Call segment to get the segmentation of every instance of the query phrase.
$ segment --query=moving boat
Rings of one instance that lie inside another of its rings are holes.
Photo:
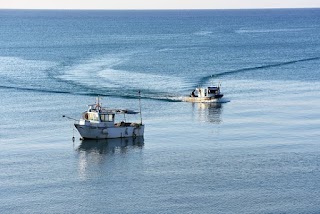
[[[184,101],[189,102],[219,102],[219,101],[221,97],[222,99],[223,95],[220,91],[220,86],[208,86],[210,87],[195,88],[197,89],[193,90],[189,97],[185,97],[184,100]]]
[[[83,139],[101,139],[120,138],[135,137],[144,135],[144,124],[142,124],[141,109],[140,107],[140,112],[135,111],[126,109],[107,109],[101,106],[98,98],[97,104],[88,105],[88,110],[82,113],[81,119],[76,121],[74,124],[76,128],[79,132]],[[140,122],[127,122],[125,118],[126,114],[140,114]],[[124,120],[115,123],[115,116],[120,114],[124,116]]]

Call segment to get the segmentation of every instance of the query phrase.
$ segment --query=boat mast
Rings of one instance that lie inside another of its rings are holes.
[[[101,110],[100,105],[100,99],[99,94],[97,98],[97,102],[96,106],[98,111],[100,112],[100,108]]]
[[[140,115],[140,122],[142,126],[142,119],[141,106],[141,97],[140,90],[138,91],[139,95],[139,109],[140,113],[139,111]]]

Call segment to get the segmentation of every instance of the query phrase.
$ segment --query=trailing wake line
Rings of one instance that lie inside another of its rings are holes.
[[[242,72],[251,71],[260,69],[264,69],[269,68],[282,66],[296,63],[310,61],[319,60],[320,58],[320,57],[315,57],[311,58],[303,59],[291,61],[279,63],[267,65],[258,66],[249,68],[245,68],[229,71],[224,72],[216,74],[212,74],[212,75],[201,78],[199,82],[200,82],[200,85],[204,84],[207,80],[213,77],[218,77],[230,75]]]
[[[90,96],[96,96],[101,95],[99,96],[114,97],[120,97],[130,99],[134,99],[138,98],[138,96],[131,94],[126,94],[118,95],[120,94],[115,95],[114,93],[107,93],[104,91],[99,90],[95,92],[77,92],[57,90],[51,90],[39,88],[15,87],[17,86],[6,86],[0,85],[0,88],[5,89],[10,89],[24,91],[31,91],[40,93],[44,93],[67,94],[77,95]],[[224,72],[204,77],[200,79],[200,85],[204,84],[206,81],[213,77],[218,77],[230,75],[242,72],[251,71],[261,69],[265,69],[269,68],[282,66],[296,63],[309,61],[320,60],[320,57],[315,57],[311,58],[303,59],[291,61],[279,63],[267,65],[258,66],[249,68],[245,68],[229,71]],[[176,97],[171,97],[164,94],[161,96],[150,96],[150,95],[150,93],[144,93],[148,95],[140,98],[144,99],[155,100],[159,100],[167,102],[180,102],[183,100],[179,99],[176,99]],[[88,90],[92,90],[93,89],[87,88]]]
[[[89,92],[76,92],[64,91],[50,90],[35,88],[28,88],[9,86],[1,86],[0,84],[0,88],[5,89],[10,89],[22,91],[31,91],[41,93],[46,93],[65,94],[77,95],[90,96],[97,96],[116,97],[120,97],[130,99],[136,99],[139,97],[136,95],[132,95],[128,94],[124,95],[115,95],[109,94],[102,92],[91,93]],[[158,100],[169,102],[181,102],[181,100],[177,100],[167,97],[152,97],[142,96],[141,99]]]

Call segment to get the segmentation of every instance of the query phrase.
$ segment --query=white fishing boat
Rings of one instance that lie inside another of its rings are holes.
[[[82,113],[81,119],[76,121],[74,124],[83,139],[101,139],[120,138],[135,137],[144,135],[144,124],[142,124],[141,107],[140,108],[140,112],[135,111],[126,109],[107,109],[101,106],[98,98],[97,104],[88,105],[88,110]],[[140,114],[140,122],[126,122],[126,114]],[[122,115],[124,119],[117,122],[115,119],[116,115]]]
[[[184,100],[184,101],[189,102],[219,102],[223,95],[220,90],[220,86],[208,86],[210,87],[195,88],[197,89],[193,90],[189,97],[185,97]]]

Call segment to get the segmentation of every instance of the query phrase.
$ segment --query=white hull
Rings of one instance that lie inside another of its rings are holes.
[[[132,137],[143,136],[144,134],[144,125],[129,126],[117,127],[100,127],[96,126],[86,125],[75,124],[75,126],[79,132],[83,139],[104,139],[123,138]]]
[[[204,103],[218,103],[223,96],[224,95],[220,93],[220,86],[212,86],[208,87],[202,88],[197,88],[194,90],[192,92],[189,97],[185,97],[184,96],[183,101],[187,102]]]
[[[183,101],[188,102],[203,103],[219,103],[221,98],[207,97],[185,97],[183,100]]]

